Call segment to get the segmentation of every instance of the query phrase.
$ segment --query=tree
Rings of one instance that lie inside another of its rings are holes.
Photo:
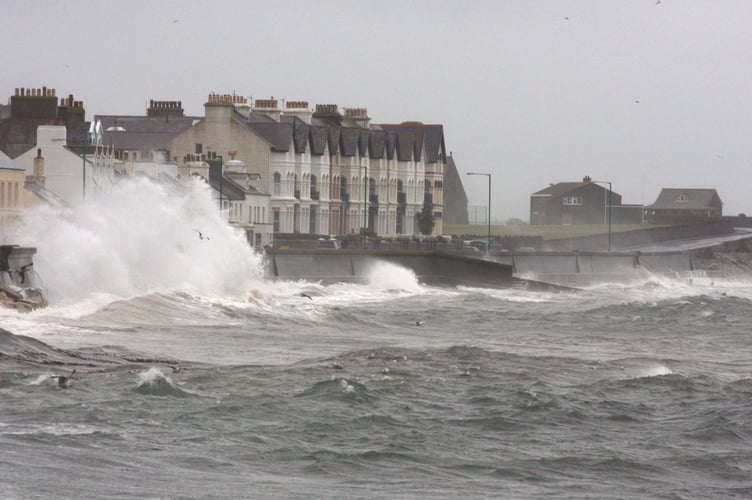
[[[426,197],[424,200],[423,208],[418,214],[418,227],[421,233],[425,235],[430,235],[435,225],[435,220],[433,210],[433,205],[430,200]]]

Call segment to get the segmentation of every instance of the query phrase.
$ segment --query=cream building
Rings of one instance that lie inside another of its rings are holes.
[[[318,235],[336,235],[359,234],[364,225],[373,234],[388,237],[418,235],[417,215],[428,198],[433,207],[435,224],[432,234],[441,234],[443,230],[443,175],[446,156],[442,126],[413,122],[391,125],[371,125],[365,108],[345,108],[343,116],[336,105],[318,105],[311,111],[306,101],[288,101],[283,111],[277,99],[256,99],[252,108],[246,99],[238,96],[210,94],[205,106],[205,117],[170,141],[168,148],[171,154],[188,161],[198,155],[227,157],[230,151],[245,164],[247,173],[257,176],[260,189],[271,194],[271,222],[275,233],[294,233]]]

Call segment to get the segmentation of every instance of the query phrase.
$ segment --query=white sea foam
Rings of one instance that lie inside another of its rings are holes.
[[[657,364],[639,369],[638,370],[634,378],[647,378],[661,376],[670,375],[674,373],[670,368],[662,364]]]
[[[13,435],[50,435],[57,436],[80,435],[87,435],[104,431],[97,427],[83,424],[63,423],[53,423],[51,424],[40,424],[20,425],[16,424],[8,425],[0,425],[0,434]]]
[[[383,290],[399,290],[412,292],[416,293],[421,292],[424,288],[419,282],[415,274],[412,270],[393,263],[382,261],[377,261],[370,266],[367,273],[367,283],[372,287]]]
[[[211,195],[210,187],[200,180],[191,180],[182,192],[172,192],[146,179],[132,179],[121,183],[105,198],[90,200],[67,211],[57,211],[44,205],[26,214],[23,223],[13,237],[18,244],[36,247],[35,267],[45,284],[52,304],[91,304],[83,310],[99,307],[113,297],[127,298],[148,293],[175,290],[207,295],[242,293],[261,281],[261,260],[251,249],[245,239],[222,218]],[[197,231],[209,235],[211,239],[200,239]]]
[[[138,373],[138,385],[139,387],[152,385],[163,382],[165,381],[171,385],[172,383],[169,377],[165,376],[163,372],[157,367],[150,367],[147,371],[143,371]]]

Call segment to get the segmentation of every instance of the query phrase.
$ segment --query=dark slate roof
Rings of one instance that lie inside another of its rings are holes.
[[[332,156],[333,155],[340,152],[339,144],[341,135],[341,127],[329,127],[329,136],[328,140],[329,152]]]
[[[9,158],[16,158],[36,146],[36,137],[37,127],[41,125],[52,125],[53,121],[41,119],[17,118],[10,118],[0,122],[0,151],[4,152]]]
[[[380,159],[385,157],[386,150],[387,136],[387,132],[383,130],[372,130],[369,135],[369,145],[370,157],[374,159]]]
[[[379,126],[385,130],[392,131],[398,133],[397,148],[400,161],[406,161],[410,159],[408,156],[412,150],[415,160],[420,160],[424,150],[426,156],[424,160],[427,163],[434,163],[438,161],[440,157],[445,157],[445,150],[443,130],[443,125],[428,125],[417,122],[407,122],[400,124],[383,124]]]
[[[293,140],[294,138],[295,153],[300,154],[305,153],[309,143],[310,132],[311,126],[307,124],[297,117],[294,117],[293,124],[294,129]]]
[[[316,155],[323,155],[326,150],[327,142],[329,138],[329,128],[325,126],[311,125],[310,128],[310,138],[311,154]]]
[[[583,186],[588,183],[584,182],[562,182],[553,184],[548,187],[534,193],[534,195],[548,195],[552,197],[557,197],[562,196]]]
[[[271,144],[273,151],[281,152],[285,152],[289,151],[293,138],[293,124],[288,122],[260,122],[246,122],[246,126],[257,134]]]
[[[197,118],[180,116],[163,116],[155,117],[116,115],[96,115],[95,120],[101,120],[103,131],[103,144],[111,145],[120,150],[165,150],[169,141],[186,129],[192,126]],[[114,130],[108,132],[108,128],[120,128],[125,129],[120,131]]]
[[[243,187],[233,180],[224,175],[222,177],[221,184],[220,181],[220,166],[218,161],[213,160],[209,162],[210,166],[209,177],[209,183],[212,188],[219,191],[221,186],[222,198],[230,200],[244,200],[246,195]]]
[[[715,189],[695,189],[663,188],[654,203],[646,208],[655,209],[681,209],[688,210],[703,209],[722,206],[722,202]],[[682,195],[687,201],[678,201]]]
[[[577,182],[563,182],[552,185],[544,189],[534,193],[533,195],[548,195],[553,198],[564,196],[573,192],[577,191],[581,188],[592,186],[605,192],[608,191],[605,187],[595,182],[589,181],[581,181]],[[611,193],[615,203],[621,203],[621,195],[612,190]]]
[[[369,155],[369,139],[370,131],[367,129],[360,129],[360,134],[358,142],[358,149],[360,156],[364,157]]]
[[[395,157],[397,140],[397,134],[392,130],[387,130],[386,143],[387,158],[392,159]]]
[[[354,156],[359,153],[360,129],[355,127],[344,127],[340,129],[341,133],[340,138],[340,150],[343,156]]]

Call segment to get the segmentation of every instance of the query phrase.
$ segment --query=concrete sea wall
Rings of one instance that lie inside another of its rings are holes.
[[[295,250],[271,250],[267,255],[267,273],[269,277],[283,279],[304,279],[327,282],[366,281],[379,262],[389,262],[412,270],[421,282],[437,286],[458,285],[504,288],[524,284],[575,287],[601,282],[629,281],[644,277],[648,273],[681,275],[693,270],[692,258],[687,252],[663,253],[589,253],[567,252],[529,253],[509,254],[490,260],[441,252],[417,251]]]
[[[453,285],[505,287],[511,286],[515,280],[513,276],[512,266],[504,263],[490,262],[468,257],[434,252],[389,251],[305,250],[271,250],[266,257],[267,273],[270,277],[285,279],[306,279],[329,282],[365,281],[379,262],[389,262],[412,270],[421,282],[431,285]]]

